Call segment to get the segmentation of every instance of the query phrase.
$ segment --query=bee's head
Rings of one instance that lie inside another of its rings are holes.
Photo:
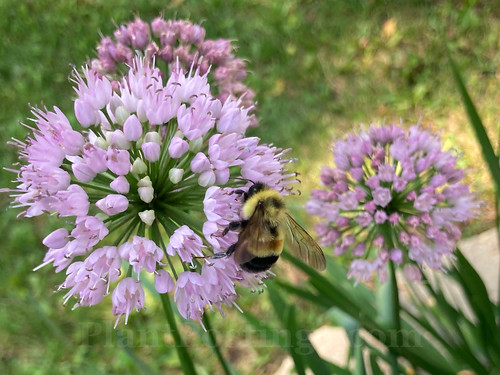
[[[268,189],[267,185],[264,184],[260,182],[257,182],[252,185],[249,188],[247,192],[247,199],[249,198],[260,191]]]

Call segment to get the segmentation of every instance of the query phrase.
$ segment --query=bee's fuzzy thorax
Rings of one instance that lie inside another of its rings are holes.
[[[261,190],[250,196],[243,206],[242,212],[244,219],[249,219],[253,214],[259,205],[263,205],[266,213],[270,213],[268,216],[265,213],[266,219],[270,219],[270,216],[276,219],[281,219],[281,216],[285,214],[285,205],[283,197],[276,191],[266,186],[266,188]]]

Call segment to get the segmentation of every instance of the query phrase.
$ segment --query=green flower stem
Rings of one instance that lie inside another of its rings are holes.
[[[183,223],[193,228],[199,228],[203,225],[200,219],[196,219],[193,215],[183,211],[172,205],[165,204],[159,201],[159,205],[170,215],[171,220],[176,221],[179,223]]]
[[[187,375],[196,374],[194,364],[185,344],[184,343],[180,334],[177,327],[173,310],[171,305],[170,298],[168,294],[160,294],[161,299],[166,318],[170,327],[171,332],[175,342],[175,346],[180,362],[184,374],[189,374]]]
[[[116,240],[115,243],[117,247],[118,245],[122,243],[128,241],[128,240],[132,235],[137,227],[138,227],[139,223],[135,221],[131,221],[131,222],[127,228],[120,235]]]
[[[178,276],[170,256],[168,255],[166,251],[167,247],[163,239],[158,222],[156,220],[151,227],[153,240],[161,247],[164,253],[170,268],[174,276],[175,280],[177,280]]]
[[[95,190],[100,191],[111,194],[118,194],[114,190],[106,186],[100,185],[102,184],[92,183],[84,183],[76,179],[72,179],[70,183],[77,184],[82,187]]]
[[[221,352],[215,336],[211,327],[211,324],[209,318],[207,314],[204,314],[202,320],[203,323],[206,328],[209,338],[211,346],[224,371],[225,375],[231,375],[232,373],[229,368],[228,365]]]
[[[399,346],[401,341],[401,330],[400,307],[398,290],[395,267],[394,263],[390,259],[389,264],[389,274],[388,281],[390,288],[390,300],[389,302],[391,311],[391,329],[395,331],[396,343],[391,343],[391,346],[396,346],[399,350]],[[392,350],[389,353],[392,375],[399,375],[398,360],[397,355]]]

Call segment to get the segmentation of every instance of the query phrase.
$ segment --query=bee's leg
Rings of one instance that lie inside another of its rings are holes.
[[[229,257],[235,251],[236,247],[236,243],[232,245],[231,245],[226,252],[221,252],[213,254],[210,258],[211,259],[218,259],[226,257]]]
[[[236,243],[232,245],[231,245],[226,252],[226,256],[228,257],[233,254],[236,248]]]
[[[243,229],[248,223],[248,220],[243,220],[241,221],[233,221],[229,223],[227,227],[223,230],[222,235],[223,236],[224,236],[230,231],[239,231]]]
[[[248,197],[248,195],[246,191],[239,189],[235,190],[234,193],[238,195],[242,195],[243,196],[243,200],[246,201]]]

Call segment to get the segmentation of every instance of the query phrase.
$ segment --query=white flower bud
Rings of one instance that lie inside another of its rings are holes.
[[[159,133],[157,132],[149,132],[145,134],[144,138],[144,142],[154,142],[160,144],[161,144],[161,137]]]
[[[150,203],[153,200],[154,196],[154,191],[153,187],[139,187],[138,190],[139,196],[142,201],[146,203]]]
[[[182,180],[184,172],[184,169],[178,168],[173,168],[169,170],[169,179],[173,184],[177,184],[178,183]]]
[[[129,113],[123,105],[121,105],[116,108],[114,115],[116,121],[119,125],[123,125],[130,115]]]
[[[113,146],[118,149],[122,149],[126,150],[130,148],[131,144],[129,140],[128,141],[124,134],[121,130],[117,130],[113,131],[107,132],[105,133],[107,143],[111,146]]]
[[[144,104],[142,99],[139,99],[137,103],[137,116],[139,120],[139,121],[144,122],[148,121],[148,118],[146,112],[144,108]]]
[[[108,142],[102,137],[100,136],[96,138],[94,144],[95,146],[100,148],[104,150],[107,150],[109,146]]]
[[[190,146],[189,148],[191,152],[195,153],[200,152],[203,146],[203,141],[202,137],[199,137],[189,142]]]
[[[138,214],[140,218],[147,226],[151,226],[155,219],[155,214],[154,210],[146,210],[144,211],[138,213]]]
[[[141,158],[137,158],[133,163],[132,168],[132,172],[139,175],[144,174],[147,172],[147,166]]]
[[[152,182],[149,176],[147,176],[138,181],[137,187],[152,187]]]

